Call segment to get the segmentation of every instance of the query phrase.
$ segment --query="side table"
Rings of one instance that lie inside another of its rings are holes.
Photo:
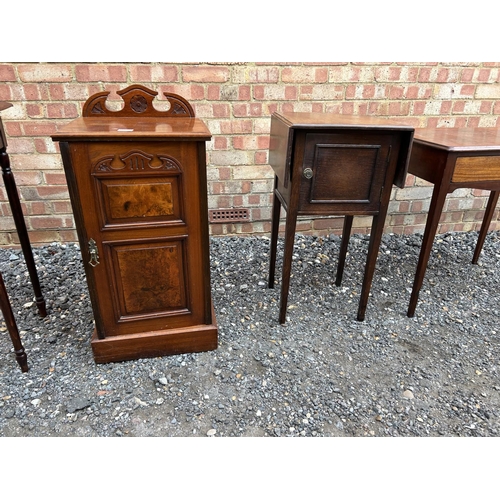
[[[336,281],[338,287],[341,283],[348,244],[354,215],[372,215],[373,220],[357,319],[364,320],[367,303],[391,192],[392,184],[403,187],[405,181],[414,128],[383,119],[319,113],[273,113],[271,120],[270,155],[269,160],[275,174],[269,277],[269,288],[274,287],[277,242],[281,207],[286,210],[285,235],[279,321],[285,324],[296,222],[298,215],[316,216],[345,215]]]
[[[472,261],[475,265],[478,261],[489,226],[498,200],[500,189],[500,129],[492,128],[440,128],[416,130],[408,172],[416,176],[434,184],[433,192],[412,290],[407,316],[413,318],[417,304],[432,246],[447,194],[459,188],[473,188],[491,191]]]

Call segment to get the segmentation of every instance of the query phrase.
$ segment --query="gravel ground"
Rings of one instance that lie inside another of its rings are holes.
[[[497,436],[500,431],[500,345],[498,337],[500,232],[489,233],[478,266],[470,263],[478,233],[453,233],[437,236],[414,319],[405,316],[422,236],[384,235],[364,323],[355,320],[369,237],[352,235],[342,287],[335,287],[334,280],[340,237],[296,236],[287,324],[278,325],[279,284],[274,290],[266,287],[269,239],[260,237],[211,238],[212,290],[219,331],[219,346],[216,351],[100,365],[94,364],[90,344],[93,319],[78,245],[53,244],[33,249],[50,315],[43,319],[37,315],[25,262],[20,250],[0,249],[0,263],[31,368],[23,375],[17,365],[5,324],[0,325],[0,436],[171,436],[313,436],[324,437],[377,436]]]

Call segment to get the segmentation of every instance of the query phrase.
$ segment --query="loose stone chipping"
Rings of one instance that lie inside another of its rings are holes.
[[[211,238],[211,262],[214,305],[219,328],[219,348],[215,351],[100,365],[94,363],[90,345],[93,319],[78,246],[53,244],[33,249],[49,313],[45,319],[38,317],[27,270],[21,250],[0,249],[0,265],[28,357],[30,372],[20,373],[4,323],[0,325],[0,436],[9,436],[367,436],[497,436],[500,430],[500,351],[498,317],[500,297],[500,232],[489,233],[478,266],[470,264],[478,233],[451,233],[437,236],[414,319],[406,316],[422,236],[383,235],[365,321],[357,322],[356,315],[369,237],[352,235],[342,286],[334,284],[340,237],[296,236],[287,323],[278,325],[282,240],[279,244],[276,289],[266,288],[270,240],[260,237]]]

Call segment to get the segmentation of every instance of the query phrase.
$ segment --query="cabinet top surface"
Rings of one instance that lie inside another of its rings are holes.
[[[432,146],[439,149],[443,149],[456,152],[500,150],[500,128],[492,128],[482,127],[480,128],[451,128],[415,129],[414,141],[420,143]]]
[[[142,118],[130,117],[81,117],[61,127],[52,137],[54,141],[67,141],[85,139],[89,140],[110,139],[126,140],[128,138],[138,139],[201,140],[211,140],[211,134],[204,122],[196,118],[179,117],[153,118],[146,117]]]
[[[345,128],[378,129],[399,130],[413,132],[415,127],[402,124],[390,119],[368,116],[362,116],[342,115],[329,113],[287,112],[279,113],[275,112],[272,116],[282,121],[292,128],[321,128],[326,126],[330,128]]]

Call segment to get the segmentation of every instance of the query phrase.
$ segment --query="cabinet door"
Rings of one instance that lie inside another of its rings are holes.
[[[207,218],[202,209],[207,192],[201,189],[198,142],[96,142],[70,145],[81,207],[83,255],[93,302],[97,333],[100,338],[112,336],[206,324],[210,317],[209,302],[208,241],[203,238]]]
[[[310,214],[336,211],[344,213],[375,213],[379,210],[383,186],[387,183],[391,187],[399,151],[399,138],[393,134],[354,130],[338,132],[332,131],[321,133],[306,133],[304,139],[304,149],[301,171],[297,173],[302,176],[299,209]]]

